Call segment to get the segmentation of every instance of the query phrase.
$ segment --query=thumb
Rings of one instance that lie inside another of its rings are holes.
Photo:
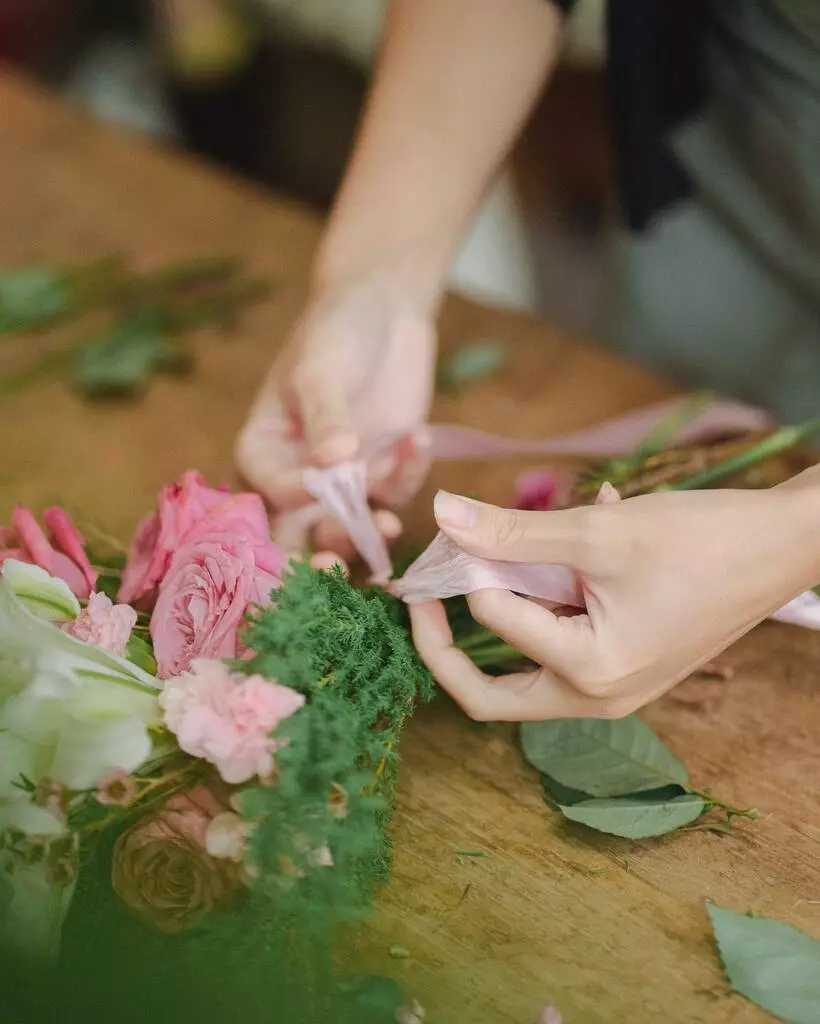
[[[440,529],[467,552],[484,558],[512,562],[560,564],[585,572],[589,564],[588,522],[590,509],[582,508],[545,512],[538,512],[504,509],[439,490],[434,501],[434,514]]]
[[[359,451],[359,439],[354,427],[342,380],[322,372],[297,368],[292,383],[292,389],[303,433],[312,459],[322,464],[332,464],[354,458]]]

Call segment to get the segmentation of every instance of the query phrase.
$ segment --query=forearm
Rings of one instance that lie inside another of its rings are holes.
[[[788,551],[782,566],[785,579],[794,579],[794,589],[801,587],[805,589],[816,587],[820,582],[820,463],[774,488],[770,493],[777,503],[772,506],[771,531],[783,534]]]
[[[550,0],[394,0],[385,34],[379,66],[354,153],[317,258],[314,283],[321,289],[377,267],[396,288],[421,303],[435,304],[458,243],[485,190],[514,141],[554,61],[559,45],[562,16]]]

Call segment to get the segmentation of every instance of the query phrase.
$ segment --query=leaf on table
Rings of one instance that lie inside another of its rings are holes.
[[[590,794],[561,784],[546,774],[542,774],[541,779],[545,801],[552,810],[560,810],[562,805],[569,806],[592,799]]]
[[[64,277],[57,272],[46,267],[29,267],[0,273],[0,331],[9,332],[30,330],[43,326],[65,314],[70,308],[72,295]]]
[[[537,769],[563,785],[588,793],[594,797],[624,796],[673,784],[686,785],[689,777],[685,766],[662,742],[647,725],[634,715],[619,720],[571,719],[524,723],[521,728],[521,744],[526,759]]]
[[[751,917],[708,904],[708,912],[728,980],[734,990],[788,1024],[816,1024],[820,1018],[820,942],[787,924],[770,918]]]
[[[177,372],[187,369],[189,364],[187,356],[170,341],[164,333],[157,316],[150,313],[138,313],[120,325],[112,332],[78,352],[75,371],[75,381],[80,390],[89,397],[132,395],[145,389],[156,372]]]
[[[509,355],[506,348],[501,342],[487,341],[479,341],[461,347],[442,364],[439,373],[439,384],[442,389],[448,391],[456,391],[470,383],[493,376],[505,366]]]
[[[660,795],[639,794],[624,797],[594,799],[570,805],[560,805],[560,811],[569,819],[601,832],[629,839],[641,839],[666,834],[691,823],[701,816],[706,806],[704,800],[696,795],[679,791],[677,796],[664,793]]]

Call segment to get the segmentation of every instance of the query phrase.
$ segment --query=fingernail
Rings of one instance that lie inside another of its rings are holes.
[[[434,514],[437,521],[440,525],[460,529],[470,529],[476,524],[478,513],[477,505],[469,499],[439,490],[436,495],[434,501]]]

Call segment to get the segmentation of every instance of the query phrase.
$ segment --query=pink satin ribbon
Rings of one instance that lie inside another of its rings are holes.
[[[583,596],[574,572],[562,566],[500,562],[468,555],[441,532],[401,579],[389,583],[391,592],[409,604],[463,595],[483,589],[501,589],[566,605],[584,608]],[[660,403],[566,435],[534,441],[511,439],[455,425],[434,425],[420,428],[412,440],[433,459],[466,460],[525,454],[609,458],[631,454],[653,430],[684,409],[690,399],[684,398]],[[345,529],[376,583],[387,585],[393,570],[388,548],[373,518],[367,495],[367,469],[405,438],[391,434],[370,445],[361,459],[325,469],[308,468],[304,474],[304,486],[317,504],[287,516],[277,538],[286,547],[301,546],[297,542],[323,514],[332,517]],[[770,428],[775,424],[766,413],[734,401],[715,401],[691,419],[668,439],[669,445],[703,443]],[[820,597],[808,591],[773,615],[774,619],[820,630]],[[614,488],[602,489],[598,502],[620,500]]]

